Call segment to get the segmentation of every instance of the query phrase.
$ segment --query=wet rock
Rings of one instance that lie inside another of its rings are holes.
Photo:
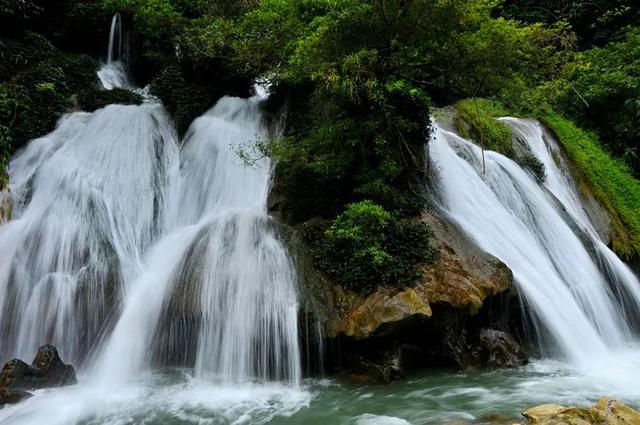
[[[41,383],[42,387],[53,387],[77,384],[77,381],[75,369],[71,365],[63,363],[59,356],[56,348],[51,344],[40,347],[32,364],[32,367],[39,371],[42,381]]]
[[[11,220],[12,214],[12,200],[11,195],[8,191],[0,191],[0,225]]]
[[[360,355],[354,355],[350,356],[348,368],[349,372],[344,376],[350,381],[356,383],[383,383],[387,384],[400,379],[405,375],[405,347],[398,347],[397,349],[383,353],[383,355],[376,358],[372,358]]]
[[[485,366],[495,368],[501,367],[514,368],[528,363],[528,357],[521,347],[512,336],[505,332],[493,329],[485,329],[481,329],[480,337],[480,341],[484,356],[483,362]]]
[[[640,424],[640,412],[628,406],[623,403],[608,397],[599,400],[597,404],[591,407],[566,407],[555,404],[546,404],[534,407],[522,413],[531,425],[635,425]]]
[[[40,347],[31,366],[20,359],[14,359],[6,363],[0,371],[0,404],[18,403],[31,395],[26,391],[50,387],[55,387],[75,384],[77,382],[75,369],[71,366],[62,362],[55,347],[50,344]]]
[[[461,370],[471,370],[483,368],[515,368],[528,363],[528,357],[519,344],[509,333],[495,329],[483,328],[479,331],[479,335],[468,335],[467,327],[460,330],[453,328],[446,328],[443,337],[443,346],[449,356]]]
[[[296,263],[301,297],[301,339],[306,350],[312,352],[314,347],[325,346],[327,355],[320,360],[324,371],[357,376],[377,375],[379,381],[389,381],[394,374],[390,368],[384,380],[380,372],[364,371],[352,358],[360,358],[380,370],[385,354],[403,345],[418,346],[419,355],[414,356],[407,370],[431,367],[446,367],[457,366],[463,369],[482,367],[484,358],[495,368],[500,363],[509,364],[513,358],[506,355],[512,346],[506,339],[498,346],[485,349],[480,340],[481,328],[495,329],[518,335],[521,327],[519,304],[511,270],[498,259],[484,252],[456,226],[433,211],[426,211],[420,218],[432,231],[439,252],[435,263],[423,266],[422,277],[413,286],[403,288],[380,286],[374,292],[364,294],[339,285],[319,270],[302,235],[302,227],[281,226],[280,231]],[[316,344],[316,328],[323,331],[321,344]]]
[[[7,388],[0,388],[0,405],[15,404],[20,402],[32,396],[30,393],[22,390],[15,390]]]
[[[398,292],[387,289],[377,291],[354,306],[340,322],[334,332],[341,333],[358,339],[367,338],[385,324],[396,323],[415,315],[429,317],[432,313],[428,303],[415,289],[409,288]]]
[[[34,367],[18,359],[13,359],[5,364],[0,371],[0,388],[3,389],[19,390],[26,389],[34,389],[38,388],[41,380],[41,373]]]

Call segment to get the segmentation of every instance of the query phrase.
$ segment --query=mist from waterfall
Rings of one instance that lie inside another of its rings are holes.
[[[564,165],[554,162],[556,145],[546,143],[540,125],[536,122],[505,118],[535,156],[545,164],[547,177],[542,187],[534,177],[513,161],[496,152],[484,151],[485,170],[483,174],[481,148],[436,124],[434,135],[428,146],[429,157],[437,169],[434,198],[439,208],[482,248],[506,263],[513,271],[515,281],[532,321],[543,354],[565,360],[578,369],[591,373],[608,374],[615,370],[624,378],[634,380],[625,371],[628,365],[611,361],[636,342],[632,322],[626,319],[632,316],[640,304],[637,279],[626,265],[613,254],[599,238],[589,218],[583,209],[576,187]]]

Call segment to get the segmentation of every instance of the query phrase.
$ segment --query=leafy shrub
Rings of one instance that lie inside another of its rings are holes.
[[[195,118],[203,113],[212,106],[215,100],[203,87],[188,83],[180,69],[176,66],[172,66],[164,69],[151,83],[151,93],[159,98],[170,113],[171,113],[179,133],[184,133]]]
[[[420,276],[419,266],[431,261],[434,256],[434,249],[430,244],[430,232],[424,223],[414,223],[407,220],[399,220],[383,208],[369,200],[349,204],[344,212],[336,217],[327,229],[315,229],[312,237],[318,238],[314,252],[322,269],[335,280],[352,289],[365,292],[371,292],[379,285],[405,286],[414,283]]]
[[[81,91],[78,95],[78,103],[83,110],[91,112],[97,109],[102,108],[110,104],[129,104],[138,105],[143,102],[143,97],[139,94],[123,88],[114,88],[110,90],[101,89],[96,86],[96,87]]]

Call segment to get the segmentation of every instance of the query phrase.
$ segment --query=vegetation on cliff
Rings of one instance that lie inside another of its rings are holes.
[[[582,181],[589,185],[589,189],[603,206],[607,209],[611,218],[614,231],[612,242],[614,250],[623,257],[630,258],[640,253],[640,182],[632,176],[628,166],[622,161],[614,158],[603,148],[595,134],[578,128],[575,124],[557,114],[551,113],[544,116],[543,120],[558,138],[568,155]]]
[[[428,178],[423,149],[430,132],[430,106],[457,103],[460,130],[486,147],[514,157],[509,129],[494,118],[509,111],[525,116],[549,116],[549,125],[559,124],[558,113],[595,132],[601,141],[564,125],[555,129],[576,165],[592,182],[605,178],[607,182],[593,183],[630,238],[616,243],[616,249],[629,257],[637,255],[637,184],[628,172],[638,173],[638,146],[640,135],[640,34],[635,27],[640,7],[632,1],[596,0],[597,15],[581,1],[535,2],[528,0],[382,0],[364,1],[338,0],[190,0],[65,0],[53,5],[43,0],[1,0],[0,7],[2,58],[0,65],[0,161],[5,165],[9,155],[30,139],[50,131],[59,115],[73,106],[91,110],[110,102],[138,103],[141,99],[128,91],[99,91],[94,71],[107,39],[109,15],[119,10],[129,34],[128,67],[138,85],[150,83],[151,93],[162,100],[181,133],[222,95],[249,95],[254,80],[268,81],[272,93],[265,106],[271,117],[281,117],[279,134],[263,148],[277,161],[272,208],[290,224],[304,226],[321,268],[344,285],[368,290],[379,284],[406,286],[419,278],[418,262],[433,259],[428,229],[414,219],[424,204],[419,182]],[[516,157],[542,181],[545,171],[533,157]],[[573,153],[574,139],[590,139],[598,150],[583,147]],[[595,165],[584,159],[592,155],[602,159]],[[609,157],[607,152],[627,163],[629,169]]]

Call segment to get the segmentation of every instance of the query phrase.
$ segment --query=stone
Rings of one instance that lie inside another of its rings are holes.
[[[59,356],[56,348],[52,345],[45,345],[40,347],[31,366],[39,371],[43,380],[42,385],[45,387],[51,387],[77,384],[76,372],[73,366],[63,363]]]
[[[0,388],[0,405],[15,404],[20,402],[32,396],[30,393],[22,390],[14,390],[7,388]]]
[[[536,406],[523,412],[523,415],[531,425],[640,425],[640,412],[628,406],[621,402],[608,397],[605,397],[599,400],[597,404],[591,407],[566,407],[555,404],[547,404]]]
[[[0,388],[4,389],[17,390],[35,389],[39,387],[39,383],[41,379],[41,373],[35,368],[19,359],[13,359],[6,363],[0,371]]]
[[[528,363],[528,357],[512,336],[502,331],[484,328],[480,333],[480,341],[483,353],[483,364],[488,367],[495,368],[499,368],[503,367],[512,368],[518,367]]]
[[[45,345],[40,347],[31,366],[20,359],[14,359],[6,363],[0,371],[0,404],[16,403],[31,395],[27,391],[50,387],[56,387],[75,384],[77,382],[75,369],[71,366],[62,362],[55,347],[51,345]]]
[[[8,191],[0,191],[0,225],[11,220],[12,216],[12,200],[11,195]]]
[[[396,292],[392,290],[378,290],[360,302],[345,315],[338,328],[338,332],[358,339],[368,338],[383,325],[398,322],[416,315],[430,317],[432,313],[428,303],[413,288],[408,288],[402,291]]]

